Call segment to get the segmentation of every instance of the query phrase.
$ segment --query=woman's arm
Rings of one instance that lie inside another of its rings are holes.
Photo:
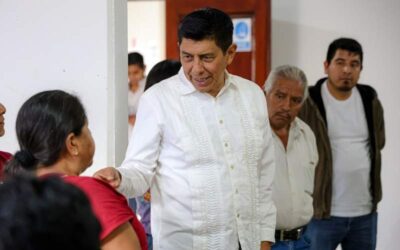
[[[101,241],[101,249],[104,250],[139,250],[141,249],[140,244],[138,237],[129,222],[127,222],[118,227],[113,231],[105,238]]]

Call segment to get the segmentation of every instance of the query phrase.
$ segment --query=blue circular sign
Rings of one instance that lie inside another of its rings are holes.
[[[241,21],[242,22],[238,22],[235,27],[235,34],[238,38],[243,39],[247,37],[249,32],[249,28],[247,24],[246,23]]]

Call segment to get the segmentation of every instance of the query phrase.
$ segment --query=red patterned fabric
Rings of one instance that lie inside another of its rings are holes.
[[[0,151],[0,181],[2,181],[4,177],[3,170],[6,163],[10,158],[11,160],[12,155],[11,154],[6,152]]]

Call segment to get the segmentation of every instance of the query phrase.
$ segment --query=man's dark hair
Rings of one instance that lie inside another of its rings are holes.
[[[222,50],[224,54],[232,43],[233,25],[231,18],[225,13],[220,10],[213,8],[204,8],[195,11],[185,16],[182,20],[179,26],[178,33],[178,40],[180,45],[183,38],[190,39],[196,41],[200,41],[206,39],[214,40],[217,46]]]
[[[136,65],[143,69],[145,67],[144,62],[143,56],[140,53],[136,52],[132,52],[128,54],[128,66],[131,65]]]
[[[146,79],[146,83],[144,91],[145,91],[152,86],[157,83],[165,79],[177,74],[180,68],[181,68],[181,64],[179,61],[173,60],[164,60],[159,62],[155,65],[153,67],[150,71]]]
[[[65,141],[68,135],[73,132],[78,137],[87,121],[87,117],[83,106],[77,97],[60,90],[51,90],[38,93],[31,97],[23,104],[18,113],[16,121],[16,133],[20,149],[9,162],[6,166],[5,170],[6,176],[26,171],[30,172],[40,166],[44,167],[53,165],[61,156],[65,149]]]
[[[81,190],[71,185],[64,182],[59,177],[49,177],[40,179],[32,177],[22,176],[17,176],[8,180],[0,185],[0,250],[51,250],[55,249],[60,250],[100,250],[100,242],[99,238],[101,227],[98,221],[92,211],[89,201]]]
[[[357,55],[359,55],[360,59],[361,67],[362,69],[363,61],[363,52],[361,44],[357,41],[353,39],[349,38],[339,38],[335,40],[329,45],[326,60],[328,62],[328,66],[331,62],[331,61],[335,55],[337,50],[340,49],[348,51]]]

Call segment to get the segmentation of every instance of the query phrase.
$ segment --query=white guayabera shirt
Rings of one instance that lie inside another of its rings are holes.
[[[274,148],[269,125],[265,98],[260,88],[254,83],[226,72],[225,86],[216,97],[197,91],[187,79],[182,69],[178,74],[157,84],[142,95],[139,106],[136,122],[124,162],[118,169],[123,177],[119,191],[128,196],[137,196],[142,194],[151,186],[151,221],[154,249],[189,250],[211,249],[216,250],[238,249],[239,241],[243,250],[259,249],[261,241],[274,241],[275,220],[276,212],[272,199],[271,191],[274,174]]]

